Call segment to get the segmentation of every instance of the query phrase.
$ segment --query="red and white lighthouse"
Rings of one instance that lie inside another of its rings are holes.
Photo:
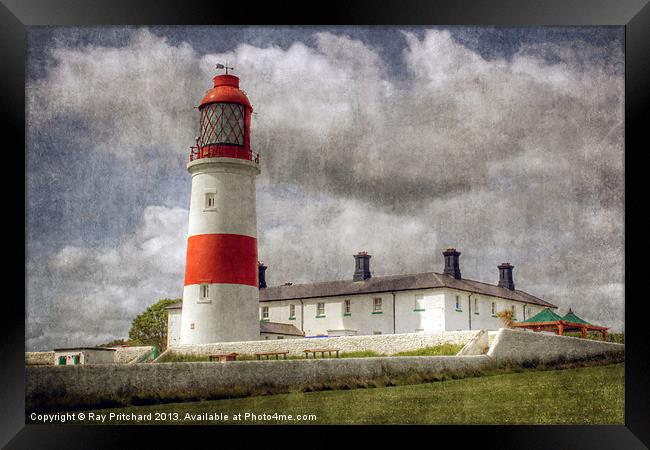
[[[250,149],[250,131],[252,107],[246,95],[239,88],[239,78],[231,74],[214,76],[214,87],[207,91],[200,104],[200,133],[191,152],[187,167],[192,179],[186,264],[181,321],[180,344],[189,344],[255,340],[259,339],[259,306],[255,178],[259,173],[259,157]]]

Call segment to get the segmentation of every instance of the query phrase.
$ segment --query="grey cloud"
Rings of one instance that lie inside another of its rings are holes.
[[[257,113],[253,116],[252,143],[262,156],[262,174],[258,180],[258,223],[260,256],[269,266],[270,283],[319,281],[351,277],[352,253],[361,249],[373,253],[373,272],[385,275],[441,269],[440,251],[451,245],[461,249],[464,276],[490,282],[496,281],[496,265],[505,259],[515,263],[515,283],[523,289],[598,322],[621,327],[623,322],[623,105],[622,48],[602,48],[583,43],[523,46],[512,58],[487,60],[454,41],[447,31],[428,31],[420,38],[408,33],[403,55],[409,79],[391,79],[377,51],[357,41],[327,33],[315,34],[315,48],[297,42],[287,48],[240,45],[227,54],[197,55],[188,44],[173,45],[141,29],[125,47],[54,48],[52,53],[57,62],[47,77],[28,87],[29,126],[55,128],[56,121],[73,118],[84,125],[76,133],[91,152],[106,152],[142,168],[141,174],[155,182],[155,172],[169,168],[171,159],[185,159],[197,130],[198,114],[192,108],[209,86],[215,62],[232,61]],[[109,248],[94,249],[80,244],[55,250],[46,262],[30,273],[28,346],[84,338],[97,343],[101,336],[123,337],[132,316],[157,298],[180,295],[184,262],[186,209],[146,208],[139,228]],[[70,313],[85,317],[84,323],[66,318]],[[141,214],[125,204],[123,214]],[[172,203],[186,206],[186,198],[175,198]]]

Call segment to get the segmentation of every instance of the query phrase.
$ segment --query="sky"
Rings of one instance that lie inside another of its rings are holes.
[[[492,283],[498,280],[497,264],[512,262],[516,287],[618,332],[624,328],[624,27],[227,27],[28,27],[26,197],[27,253],[26,346],[29,351],[102,343],[127,336],[133,318],[161,298],[182,297],[190,182],[185,166],[198,129],[198,102],[211,86],[218,61],[232,65],[254,107],[250,144],[261,156],[261,171],[256,183],[259,257],[267,266],[267,284],[303,283],[352,278],[355,252],[369,251],[373,276],[443,271],[442,251],[450,246],[459,249],[462,277]]]

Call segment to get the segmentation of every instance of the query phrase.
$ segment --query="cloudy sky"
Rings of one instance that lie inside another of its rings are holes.
[[[452,245],[461,251],[462,276],[496,284],[498,263],[512,262],[516,287],[559,305],[562,313],[569,305],[585,319],[623,330],[624,264],[624,60],[622,27],[549,28],[271,27],[54,28],[34,27],[28,31],[27,129],[27,257],[26,344],[30,351],[70,345],[92,345],[127,336],[132,318],[160,298],[182,296],[190,181],[185,165],[199,127],[196,106],[211,83],[217,61],[232,64],[254,107],[252,145],[261,155],[262,174],[257,179],[259,253],[270,285],[352,278],[354,253],[364,249],[373,255],[370,266],[375,276],[442,270],[442,250]]]

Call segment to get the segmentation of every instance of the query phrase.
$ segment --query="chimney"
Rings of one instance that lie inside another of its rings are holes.
[[[445,260],[445,265],[444,269],[443,274],[451,276],[457,279],[461,279],[461,273],[459,265],[459,257],[461,253],[454,248],[449,248],[443,253]]]
[[[266,281],[265,278],[265,274],[267,267],[263,263],[258,261],[258,271],[259,289],[262,289],[267,287]]]
[[[369,266],[369,260],[372,256],[367,254],[368,253],[364,251],[354,255],[355,261],[355,270],[353,278],[353,281],[363,281],[367,279],[371,278],[371,274]]]
[[[514,266],[507,262],[505,262],[498,266],[499,272],[499,279],[498,286],[514,291],[515,289],[512,272]]]

